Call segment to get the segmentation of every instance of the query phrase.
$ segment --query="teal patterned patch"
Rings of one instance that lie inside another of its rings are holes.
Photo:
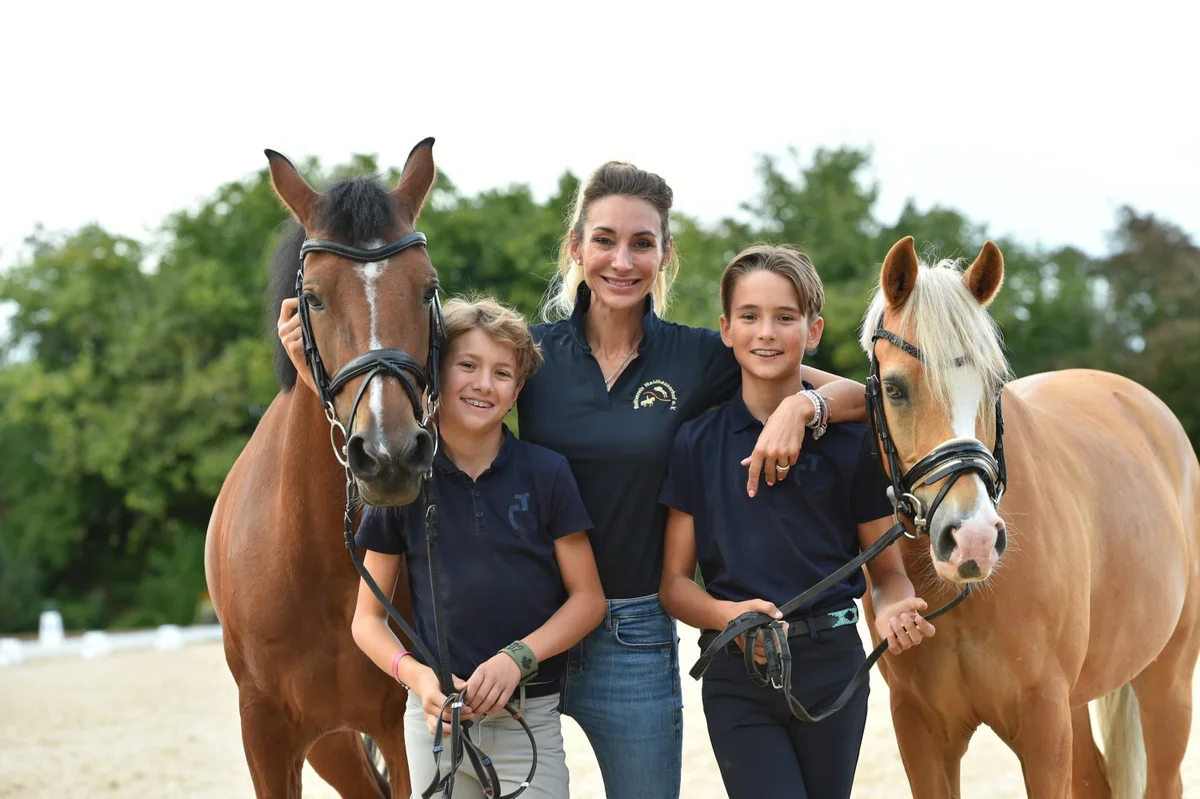
[[[858,620],[858,612],[857,607],[853,607],[843,610],[831,612],[828,615],[834,619],[833,628],[856,624]]]

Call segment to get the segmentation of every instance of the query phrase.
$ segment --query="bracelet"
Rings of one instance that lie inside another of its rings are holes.
[[[517,640],[498,651],[511,657],[518,666],[521,674],[521,683],[525,682],[537,674],[539,665],[531,647],[523,641]]]
[[[807,389],[798,393],[808,398],[814,407],[814,414],[806,426],[814,431],[814,440],[820,438],[826,431],[828,425],[830,413],[828,401],[814,390]]]
[[[398,667],[399,663],[402,658],[411,654],[408,650],[402,649],[394,655],[391,666],[391,673],[396,682],[401,682],[401,681],[398,675]]]

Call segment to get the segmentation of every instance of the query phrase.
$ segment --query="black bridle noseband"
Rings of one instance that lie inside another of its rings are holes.
[[[904,535],[914,539],[929,533],[928,524],[952,485],[966,473],[980,474],[994,503],[998,505],[1006,484],[1006,469],[1003,448],[1003,426],[1000,391],[996,399],[996,445],[993,453],[976,440],[954,439],[938,446],[905,473],[901,468],[899,455],[889,430],[882,402],[878,362],[872,351],[866,391],[867,413],[874,453],[893,484],[888,488],[895,524],[868,549],[806,591],[778,608],[783,619],[813,604],[823,593],[856,571]],[[705,650],[689,674],[699,680],[717,655],[745,633],[742,651],[745,664],[753,682],[760,687],[769,686],[782,692],[793,715],[803,722],[818,722],[843,708],[869,677],[869,671],[889,646],[886,640],[881,641],[864,661],[844,689],[828,706],[811,714],[791,693],[791,653],[783,622],[759,612],[747,612],[733,619],[720,634],[707,633],[700,638]],[[879,325],[872,334],[872,344],[882,338],[923,363],[926,357],[919,349]],[[924,618],[934,620],[960,604],[973,591],[973,583],[967,583],[957,596]],[[946,482],[927,509],[913,492],[917,487],[931,485],[944,478]],[[754,659],[755,646],[761,635],[766,664],[761,666]],[[903,517],[914,526],[915,533],[910,535]]]
[[[346,472],[346,498],[343,532],[346,546],[357,570],[388,614],[438,676],[441,691],[446,697],[436,728],[434,744],[435,776],[421,796],[427,799],[440,789],[443,799],[451,798],[456,774],[466,756],[485,795],[492,799],[514,799],[530,785],[537,767],[537,752],[535,739],[520,710],[509,703],[505,707],[527,734],[533,751],[529,775],[510,795],[500,795],[501,784],[490,757],[470,738],[471,721],[461,721],[461,710],[465,703],[464,692],[455,690],[444,623],[437,554],[438,514],[431,487],[432,463],[422,478],[421,498],[425,508],[426,538],[430,572],[435,633],[438,656],[423,642],[374,580],[360,558],[354,541],[356,490],[347,448],[358,407],[372,379],[392,376],[399,380],[412,404],[415,420],[433,437],[436,452],[439,431],[432,422],[440,397],[438,363],[446,332],[439,296],[435,292],[430,301],[428,358],[424,368],[408,351],[392,348],[379,348],[360,354],[341,367],[331,380],[324,368],[312,330],[303,285],[305,256],[312,252],[328,252],[359,263],[379,263],[413,246],[426,244],[426,235],[416,231],[376,249],[356,248],[325,239],[306,239],[300,249],[296,288],[305,353],[330,430],[333,453]],[[339,422],[334,403],[335,397],[352,379],[365,376],[358,390],[345,427]],[[441,775],[440,763],[443,750],[444,714],[450,709],[450,761],[446,775]],[[340,431],[343,443],[339,449],[335,435]]]

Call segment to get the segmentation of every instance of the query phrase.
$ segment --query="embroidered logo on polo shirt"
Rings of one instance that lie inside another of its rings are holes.
[[[632,406],[636,409],[667,405],[672,412],[677,409],[677,398],[675,390],[670,384],[663,380],[658,379],[645,382],[635,394]]]
[[[514,530],[519,530],[520,528],[515,516],[517,512],[529,511],[528,502],[530,495],[528,492],[514,495],[514,499],[520,503],[509,506],[508,511],[508,519],[511,525]]]

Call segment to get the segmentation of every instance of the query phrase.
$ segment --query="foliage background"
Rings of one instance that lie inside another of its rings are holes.
[[[26,255],[0,278],[0,301],[14,308],[9,331],[0,342],[0,631],[31,631],[45,602],[57,604],[69,628],[126,627],[191,621],[204,592],[203,543],[211,505],[228,470],[277,390],[271,365],[274,322],[266,308],[266,264],[285,216],[264,170],[218,187],[200,206],[170,215],[151,242],[121,238],[93,225],[65,232],[34,229]],[[1113,221],[1109,252],[1096,255],[1071,247],[1048,250],[999,239],[1006,258],[1006,284],[994,306],[1016,375],[1081,365],[1126,374],[1157,392],[1183,421],[1195,445],[1200,436],[1200,251],[1184,230],[1147,212],[1124,206]],[[685,323],[716,327],[718,277],[728,258],[752,241],[786,241],[810,253],[826,282],[826,335],[813,365],[862,380],[867,366],[855,336],[882,255],[902,235],[914,235],[925,257],[973,258],[987,235],[986,225],[951,208],[906,205],[896,219],[881,219],[876,210],[878,186],[868,181],[870,152],[847,148],[762,157],[758,192],[727,218],[708,226],[680,214],[671,221],[684,264],[669,317]],[[464,196],[443,173],[420,222],[443,285],[451,293],[492,293],[533,317],[538,312],[577,177],[565,172],[554,195],[540,200],[521,184]],[[348,172],[396,174],[365,155],[328,170],[310,159],[301,169],[317,185]]]

